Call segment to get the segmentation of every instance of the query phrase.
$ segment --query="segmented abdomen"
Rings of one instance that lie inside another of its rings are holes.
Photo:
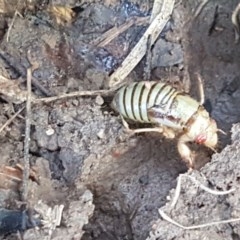
[[[163,83],[157,82],[140,82],[136,83],[132,83],[128,85],[121,88],[115,96],[112,103],[112,107],[124,117],[138,122],[152,123],[169,127],[176,129],[182,129],[187,126],[188,121],[192,118],[197,111],[199,107],[199,103],[188,95],[184,93],[178,91],[174,88],[169,85]]]
[[[168,85],[158,82],[140,82],[138,83],[133,83],[127,86],[122,87],[119,91],[115,96],[112,104],[114,109],[118,111],[123,117],[136,121],[141,122],[152,122],[149,116],[148,111],[150,109],[154,106],[162,106],[165,110],[169,109],[170,105],[171,105],[174,98],[178,93],[176,89]],[[163,112],[164,115],[167,112]]]

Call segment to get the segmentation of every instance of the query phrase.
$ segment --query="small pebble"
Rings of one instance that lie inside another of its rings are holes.
[[[78,106],[79,103],[77,99],[74,99],[72,102],[73,106]]]
[[[139,178],[139,183],[143,185],[147,185],[149,182],[149,176],[148,175],[144,175]]]
[[[46,131],[46,135],[49,136],[53,135],[55,132],[54,130],[50,125]]]
[[[95,100],[95,103],[100,106],[104,104],[104,99],[99,95],[98,95]]]
[[[108,111],[104,111],[103,114],[104,115],[109,115],[109,112]]]
[[[101,139],[105,138],[105,134],[104,129],[101,129],[97,134],[98,138]]]

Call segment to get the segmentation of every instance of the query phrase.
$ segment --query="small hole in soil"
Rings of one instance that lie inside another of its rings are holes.
[[[234,233],[231,234],[233,240],[240,240],[240,238],[238,234]]]
[[[206,206],[202,203],[200,204],[198,204],[198,208],[200,209]]]

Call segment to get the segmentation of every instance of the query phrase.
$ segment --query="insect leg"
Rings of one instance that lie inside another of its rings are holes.
[[[178,151],[183,161],[187,164],[189,168],[193,168],[194,166],[194,155],[187,144],[190,140],[188,136],[185,134],[184,134],[179,138],[177,146],[178,150]]]
[[[171,139],[175,138],[176,134],[174,130],[170,128],[166,127],[163,127],[163,134],[165,138]]]
[[[164,130],[160,127],[156,128],[157,127],[153,128],[142,128],[131,130],[135,133],[139,133],[148,132],[155,132],[162,133],[163,131]]]
[[[131,129],[130,129],[128,124],[124,118],[123,117],[122,115],[121,117],[123,125],[125,128],[127,132],[135,134],[136,133],[151,132],[156,132],[161,133],[163,132],[163,128],[159,126],[160,127],[147,128]]]

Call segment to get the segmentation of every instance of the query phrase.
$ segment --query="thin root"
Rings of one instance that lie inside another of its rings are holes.
[[[166,214],[161,210],[159,208],[159,213],[162,218],[167,221],[183,229],[188,230],[197,229],[212,226],[222,224],[230,223],[240,221],[240,218],[233,218],[226,220],[215,221],[203,224],[188,226],[184,226],[175,221]]]
[[[199,187],[205,191],[213,195],[225,195],[230,193],[234,191],[235,191],[235,189],[231,189],[226,191],[219,191],[213,190],[203,185],[202,183],[191,176],[182,174],[183,175],[180,175],[178,180],[176,189],[171,206],[172,209],[175,206],[180,195],[181,187],[181,182],[183,177],[189,178],[189,179]]]
[[[176,189],[171,206],[172,209],[176,204],[180,194],[181,188],[181,182],[183,177],[189,178],[189,179],[202,189],[207,192],[214,195],[225,195],[235,191],[235,189],[231,189],[227,191],[219,191],[213,190],[207,187],[202,184],[197,180],[191,176],[182,174],[179,177]],[[240,221],[240,218],[234,218],[225,220],[215,221],[207,223],[196,225],[188,226],[184,226],[174,220],[167,215],[163,210],[159,209],[159,213],[162,218],[167,221],[173,224],[174,225],[186,230],[197,229],[211,226],[216,225],[230,223]]]

